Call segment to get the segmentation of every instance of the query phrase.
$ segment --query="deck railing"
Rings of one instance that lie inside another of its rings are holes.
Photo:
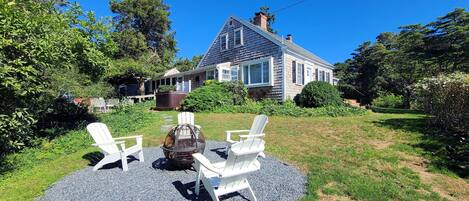
[[[184,81],[176,83],[176,91],[184,92],[188,93],[191,92],[191,80],[187,80],[189,81]]]

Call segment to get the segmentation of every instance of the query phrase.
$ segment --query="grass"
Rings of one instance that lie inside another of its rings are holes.
[[[421,129],[414,129],[426,117],[416,114],[389,114],[372,113],[361,116],[343,117],[305,117],[299,118],[272,116],[266,129],[267,153],[298,166],[308,177],[307,194],[303,200],[335,200],[339,199],[370,200],[469,200],[468,181],[461,178],[450,170],[442,171],[431,171],[426,168],[435,159],[423,145],[428,141]],[[0,200],[31,200],[43,193],[47,186],[74,171],[81,169],[89,164],[86,155],[98,149],[89,147],[92,141],[84,130],[77,130],[48,142],[44,142],[42,146],[9,156],[8,161],[14,161],[14,169],[0,175]],[[100,119],[111,127],[113,135],[122,136],[143,133],[145,146],[158,146],[166,135],[159,130],[163,123],[162,114],[176,116],[177,112],[157,112],[147,111],[152,103],[145,103],[129,109],[124,109],[114,113],[102,115]],[[228,114],[196,113],[196,122],[202,126],[204,134],[209,140],[224,140],[224,130],[235,129],[245,129],[249,127],[254,116],[253,114]],[[395,125],[398,120],[403,124],[399,128]],[[405,121],[414,123],[405,125]]]

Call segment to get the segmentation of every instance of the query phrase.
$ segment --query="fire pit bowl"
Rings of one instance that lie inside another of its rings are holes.
[[[161,148],[163,149],[164,154],[170,165],[179,168],[189,168],[193,162],[192,153],[203,153],[205,148],[205,139],[203,133],[198,128],[193,125],[187,124],[182,124],[174,127],[169,131]]]

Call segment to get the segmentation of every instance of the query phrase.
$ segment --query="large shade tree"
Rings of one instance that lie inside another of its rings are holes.
[[[176,42],[174,38],[175,32],[171,31],[171,22],[169,19],[169,7],[160,0],[111,0],[110,5],[112,12],[116,14],[114,18],[114,23],[116,31],[113,38],[119,46],[119,50],[115,57],[116,61],[109,71],[108,76],[113,80],[119,80],[119,78],[132,77],[138,78],[140,89],[140,93],[144,93],[143,82],[145,77],[150,77],[169,68],[174,58],[176,51]]]

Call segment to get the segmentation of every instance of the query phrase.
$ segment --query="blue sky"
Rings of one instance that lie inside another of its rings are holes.
[[[362,42],[372,40],[381,32],[397,32],[399,26],[420,23],[425,24],[457,8],[463,8],[468,9],[469,4],[467,0],[328,0],[324,1],[308,0],[208,0],[191,1],[186,0],[165,0],[170,7],[172,24],[172,29],[176,31],[176,37],[179,57],[190,57],[204,53],[227,18],[232,15],[247,19],[251,18],[260,6],[268,6],[273,11],[285,8],[276,13],[276,21],[273,27],[277,30],[279,35],[285,36],[292,33],[295,42],[331,63],[341,62],[348,58],[355,48]],[[87,11],[94,11],[98,17],[112,16],[107,0],[78,0],[77,2]],[[287,7],[298,2],[302,2],[294,6]]]

